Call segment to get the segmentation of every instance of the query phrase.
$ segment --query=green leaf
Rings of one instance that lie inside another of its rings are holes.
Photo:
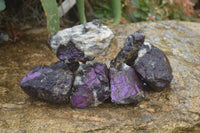
[[[156,14],[156,20],[161,20],[162,19],[160,15]]]
[[[133,22],[145,21],[143,20],[145,19],[135,17],[133,11],[130,15],[132,23]]]
[[[141,11],[137,10],[133,12],[134,17],[139,18],[140,16],[140,12]]]
[[[111,11],[112,10],[110,6],[108,4],[104,4],[102,5],[104,9],[104,10],[108,10]]]
[[[85,11],[84,0],[76,0],[76,3],[77,7],[80,20],[81,24],[87,23],[86,22]]]
[[[174,19],[179,19],[180,17],[181,16],[177,13],[174,13],[173,16]]]
[[[96,18],[103,18],[105,16],[101,13],[95,12],[94,15]]]
[[[139,18],[143,18],[141,19],[145,20],[147,16],[147,13],[142,11],[143,10],[137,10],[133,12],[134,17]]]
[[[140,7],[139,2],[139,0],[131,0],[131,3],[136,6],[139,7]]]
[[[133,22],[138,22],[138,19],[134,16],[133,11],[130,15],[132,23]]]
[[[141,11],[142,10],[146,12],[149,11],[149,8],[145,7],[141,7]]]
[[[5,1],[4,0],[0,0],[0,11],[2,11],[6,8]]]
[[[140,7],[147,6],[150,4],[147,5],[147,1],[145,0],[141,0],[143,1],[139,1]],[[151,2],[150,0],[149,3]]]
[[[7,42],[9,39],[9,38],[8,34],[5,34],[2,39]]]
[[[42,5],[45,12],[45,13],[47,20],[47,27],[49,34],[50,37],[52,35],[59,30],[59,17],[57,4],[56,0],[41,0]]]

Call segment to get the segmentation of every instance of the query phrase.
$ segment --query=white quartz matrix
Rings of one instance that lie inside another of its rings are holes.
[[[75,26],[71,28],[64,29],[59,31],[54,35],[51,37],[49,43],[54,53],[55,52],[56,53],[60,45],[62,45],[67,46],[69,41],[73,42],[78,49],[84,52],[85,56],[94,57],[97,55],[102,53],[109,45],[111,41],[114,36],[113,32],[106,26],[102,24],[101,24],[99,20],[92,20],[94,21],[83,24]]]

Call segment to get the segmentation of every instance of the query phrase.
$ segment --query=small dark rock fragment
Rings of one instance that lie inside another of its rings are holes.
[[[76,62],[80,61],[85,63],[85,62],[89,60],[93,60],[93,58],[85,57],[84,53],[82,51],[75,47],[75,45],[71,42],[69,42],[68,45],[64,46],[65,45],[60,45],[58,48],[57,53],[57,57],[61,60],[67,62],[65,63]]]
[[[118,60],[127,64],[130,65],[129,63],[131,62],[135,62],[133,61],[137,58],[138,52],[138,51],[140,47],[144,42],[145,37],[143,32],[140,30],[138,31],[137,31],[127,37],[126,41],[124,46],[118,54],[116,58],[116,60]]]
[[[79,63],[78,62],[66,63],[63,61],[58,61],[54,63],[49,66],[53,69],[64,69],[64,70],[68,69],[72,71],[73,72],[74,72],[78,69],[79,65]]]
[[[124,63],[119,62],[121,61],[115,62],[117,61],[112,60],[110,65],[109,74],[110,82],[111,94],[111,98],[112,102],[119,104],[128,104],[133,103],[135,104],[143,100],[145,96],[143,91],[141,82],[137,76],[134,69]]]
[[[78,108],[82,108],[95,107],[104,102],[110,95],[109,83],[108,76],[108,71],[107,67],[105,63],[93,62],[88,62],[85,64],[81,64],[76,73],[75,82],[74,80],[73,90],[71,98],[71,103],[72,107]]]
[[[100,28],[102,27],[102,24],[100,20],[96,19],[95,18],[92,22],[93,24]]]
[[[165,88],[169,86],[172,79],[173,78],[172,71],[168,58],[165,55],[163,51],[149,43],[145,42],[141,47],[138,53],[138,56],[136,60],[135,59],[135,63],[133,66],[140,76],[144,82],[146,82],[150,87],[156,91],[160,91]]]
[[[25,77],[21,80],[20,85],[24,92],[28,94],[30,96],[36,98],[42,99],[49,102],[56,103],[68,103],[69,101],[69,97],[71,93],[71,89],[73,82],[73,78],[74,76],[71,70],[67,69],[69,68],[65,66],[67,65],[62,65],[61,66],[62,62],[58,62],[56,63],[51,65],[51,67],[47,66],[39,66],[33,69],[29,72],[27,73]]]

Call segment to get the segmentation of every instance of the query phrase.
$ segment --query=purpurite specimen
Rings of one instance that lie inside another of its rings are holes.
[[[68,69],[73,72],[74,72],[78,69],[79,65],[79,63],[78,62],[66,63],[63,61],[58,61],[50,65],[51,68],[56,69],[61,69],[68,70]]]
[[[84,62],[92,60],[97,56],[95,55],[101,54],[109,45],[111,40],[114,36],[111,30],[105,26],[98,20],[92,20],[94,21],[90,22],[80,25],[75,26],[71,28],[66,29],[59,31],[49,39],[49,42],[48,42],[54,53],[56,53],[57,57],[61,60],[65,61],[66,63],[75,62],[79,61]]]
[[[83,108],[94,107],[100,104],[106,100],[110,95],[109,83],[108,76],[108,69],[105,63],[93,62],[88,62],[85,64],[81,64],[76,73],[75,81],[74,82],[73,86],[73,90],[71,98],[71,103],[72,107],[79,108]]]
[[[138,51],[141,46],[144,42],[145,37],[143,32],[140,30],[137,31],[127,37],[126,41],[123,48],[121,50],[118,54],[116,58],[116,60],[118,60],[125,63],[129,65],[130,62],[134,62],[134,61],[137,57]]]
[[[138,56],[133,65],[135,69],[139,74],[142,80],[148,84],[151,88],[157,91],[160,91],[165,88],[169,86],[172,79],[173,78],[172,71],[170,64],[167,57],[165,56],[164,52],[159,49],[151,44],[146,42],[141,46],[141,47],[138,53]]]
[[[73,82],[74,75],[72,71],[68,69],[69,64],[64,64],[60,61],[51,65],[51,67],[47,66],[39,66],[33,69],[29,72],[27,73],[25,77],[21,80],[20,85],[24,92],[28,94],[28,95],[32,97],[41,99],[54,103],[68,103],[69,101],[69,97],[71,93],[71,89]]]
[[[133,103],[135,104],[143,100],[145,96],[143,91],[141,82],[136,74],[134,69],[124,63],[119,62],[121,61],[115,62],[117,61],[112,60],[110,65],[109,74],[110,83],[111,93],[111,98],[112,102],[119,104],[128,104]]]

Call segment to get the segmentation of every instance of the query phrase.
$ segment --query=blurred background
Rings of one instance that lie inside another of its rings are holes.
[[[96,18],[100,19],[103,22],[108,23],[112,22],[116,15],[120,15],[119,22],[120,24],[140,22],[143,21],[152,21],[171,20],[192,21],[196,22],[200,22],[200,0],[121,0],[120,6],[116,7],[114,2],[119,0],[84,0],[85,14],[86,20],[90,21]],[[9,40],[16,41],[18,38],[18,33],[30,29],[41,27],[46,27],[47,23],[44,9],[42,6],[42,0],[0,0],[0,36],[2,41],[2,35],[4,40]],[[72,25],[80,24],[78,8],[76,0],[67,0],[64,2],[68,1],[67,5],[68,7],[61,5],[65,0],[57,0],[57,5],[56,6],[62,9],[66,7],[68,11],[63,12],[61,11],[59,12],[60,16],[59,18],[60,22],[60,28],[64,28],[74,26]],[[73,3],[68,3],[71,1]]]

